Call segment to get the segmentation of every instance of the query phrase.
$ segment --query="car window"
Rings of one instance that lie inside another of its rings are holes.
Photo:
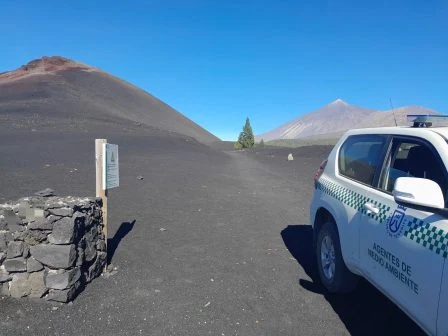
[[[352,136],[348,138],[341,147],[338,158],[339,172],[345,176],[355,180],[369,185],[373,185],[373,180],[378,167],[382,164],[383,160],[382,154],[386,140],[385,137],[377,135],[370,135],[366,136]]]
[[[386,168],[382,178],[381,187],[384,191],[392,192],[396,178],[410,176],[411,177],[426,178],[438,183],[446,197],[447,188],[448,186],[445,174],[445,169],[443,163],[433,150],[426,144],[421,142],[409,140],[401,140],[397,139],[392,142],[392,147]]]

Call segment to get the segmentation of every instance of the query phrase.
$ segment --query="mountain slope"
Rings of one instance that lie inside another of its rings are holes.
[[[395,121],[398,126],[405,126],[410,124],[407,121],[407,115],[410,114],[441,114],[435,111],[424,107],[416,106],[407,106],[385,111],[376,111],[366,118],[361,120],[356,126],[355,128],[380,127],[395,126]]]
[[[30,123],[42,125],[50,123],[78,123],[82,124],[97,123],[110,123],[137,124],[185,135],[205,143],[213,142],[219,139],[160,100],[129,83],[95,68],[60,57],[55,56],[42,58],[31,62],[17,70],[0,74],[0,117],[2,121],[13,122],[17,125]]]
[[[266,133],[258,135],[256,139],[264,139],[264,141],[268,141],[276,139],[295,139],[341,131],[351,128],[358,124],[360,119],[372,114],[374,110],[348,104],[340,99],[338,99],[333,102],[313,112],[304,115]]]
[[[263,139],[267,141],[283,139],[329,139],[337,138],[349,129],[376,127],[394,126],[396,120],[398,126],[403,126],[408,124],[406,118],[407,114],[440,114],[428,108],[417,106],[407,106],[385,111],[378,111],[348,104],[340,99],[337,100],[315,111],[299,117],[283,125],[263,134],[257,135],[257,141]]]

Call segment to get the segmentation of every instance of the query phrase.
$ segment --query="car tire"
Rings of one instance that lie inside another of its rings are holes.
[[[318,270],[321,283],[328,292],[333,293],[348,293],[353,291],[356,287],[359,277],[348,270],[342,257],[339,236],[336,226],[333,222],[325,222],[318,233],[316,245],[316,251]]]

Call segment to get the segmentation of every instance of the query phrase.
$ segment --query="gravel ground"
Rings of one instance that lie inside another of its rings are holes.
[[[117,132],[111,129],[98,135],[120,145],[120,187],[111,191],[109,199],[109,245],[111,261],[117,273],[96,279],[70,305],[61,305],[40,300],[0,298],[0,335],[327,335],[373,335],[420,334],[418,327],[384,296],[366,282],[362,282],[355,293],[343,297],[325,294],[315,279],[315,269],[308,210],[312,189],[312,174],[329,151],[329,147],[307,147],[296,149],[260,149],[248,152],[218,151],[181,137]],[[29,132],[1,130],[0,135],[0,202],[25,196],[47,187],[55,189],[59,195],[90,196],[94,194],[94,134]],[[289,163],[286,159],[289,152],[293,153],[295,160]]]

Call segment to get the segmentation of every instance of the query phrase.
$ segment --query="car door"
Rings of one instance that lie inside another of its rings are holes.
[[[367,196],[378,179],[388,141],[388,136],[372,134],[366,135],[350,135],[344,142],[338,152],[337,165],[337,184],[333,185],[329,184],[327,187],[343,206],[344,212],[338,216],[340,224],[338,227],[340,234],[341,244],[344,260],[352,270],[359,267],[359,223],[360,217],[363,211],[363,204],[369,200]]]
[[[445,315],[448,310],[448,269],[445,264],[444,268],[439,302],[439,306],[437,326],[437,335],[448,335],[448,320]]]
[[[393,137],[389,149],[376,190],[372,193],[371,200],[363,205],[365,212],[360,222],[360,255],[362,267],[366,277],[387,294],[406,311],[426,330],[432,334],[436,334],[436,324],[439,294],[443,269],[444,259],[447,221],[441,215],[409,207],[400,206],[394,200],[392,193],[395,180],[402,176],[411,176],[431,179],[438,183],[445,193],[447,189],[446,168],[433,146],[424,140],[410,137]]]

